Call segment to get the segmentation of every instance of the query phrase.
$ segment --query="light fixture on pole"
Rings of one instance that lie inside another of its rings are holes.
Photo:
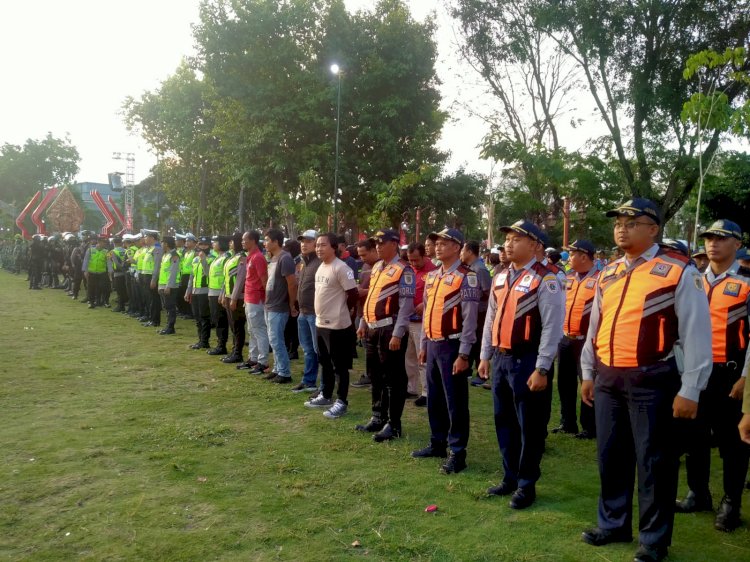
[[[341,70],[338,64],[332,64],[330,68],[331,72],[338,77],[337,100],[336,136],[335,155],[334,183],[333,194],[333,232],[337,232],[336,200],[338,195],[338,183],[339,161],[339,145],[340,123],[341,95]]]

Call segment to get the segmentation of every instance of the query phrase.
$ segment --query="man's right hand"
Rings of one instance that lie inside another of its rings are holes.
[[[594,381],[590,380],[583,380],[581,387],[581,398],[583,402],[589,406],[593,406],[594,396]]]
[[[478,374],[481,379],[486,380],[489,378],[489,374],[490,370],[489,369],[490,365],[488,360],[480,360],[478,368]]]
[[[738,426],[741,439],[744,443],[750,444],[750,414],[744,414]]]
[[[356,335],[358,339],[364,339],[366,335],[366,330],[363,328],[361,327],[357,329]]]
[[[424,365],[426,364],[426,357],[427,359],[426,351],[420,351],[418,355],[418,360],[419,364]]]

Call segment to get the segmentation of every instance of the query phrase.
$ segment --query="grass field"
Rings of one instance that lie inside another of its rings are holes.
[[[352,428],[369,416],[369,389],[351,389],[349,415],[334,421],[302,406],[304,397],[225,365],[202,352],[186,349],[195,337],[193,325],[178,320],[177,336],[163,337],[125,317],[105,309],[90,310],[56,290],[28,291],[22,278],[0,270],[0,337],[4,353],[0,394],[2,477],[0,481],[0,558],[8,560],[417,560],[628,561],[638,544],[594,548],[580,542],[580,532],[595,523],[598,486],[595,445],[560,435],[550,435],[535,507],[521,512],[510,510],[505,499],[485,497],[485,489],[501,479],[500,461],[494,434],[490,392],[471,388],[472,421],[468,470],[453,476],[440,475],[437,461],[411,459],[408,452],[428,442],[426,412],[407,403],[404,421],[405,438],[391,444],[378,444]],[[713,531],[711,514],[678,515],[670,561],[750,561],[750,533],[747,523],[732,535]],[[721,498],[719,463],[715,461],[712,488],[715,498]],[[440,507],[436,514],[423,512],[430,503]],[[746,514],[750,517],[750,494],[745,494]],[[295,381],[302,365],[293,361]]]

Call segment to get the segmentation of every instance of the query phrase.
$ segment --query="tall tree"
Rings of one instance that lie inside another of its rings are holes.
[[[22,206],[29,201],[36,191],[49,187],[71,183],[79,170],[80,155],[68,137],[58,139],[50,133],[42,139],[28,139],[22,146],[5,143],[0,149],[0,199],[7,203]]]

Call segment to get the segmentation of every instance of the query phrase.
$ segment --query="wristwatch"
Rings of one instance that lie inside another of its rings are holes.
[[[538,368],[537,371],[539,374],[546,377],[548,373],[548,369],[540,368]]]
[[[469,356],[466,354],[460,353],[459,352],[458,357],[465,361],[467,361],[469,360]]]

